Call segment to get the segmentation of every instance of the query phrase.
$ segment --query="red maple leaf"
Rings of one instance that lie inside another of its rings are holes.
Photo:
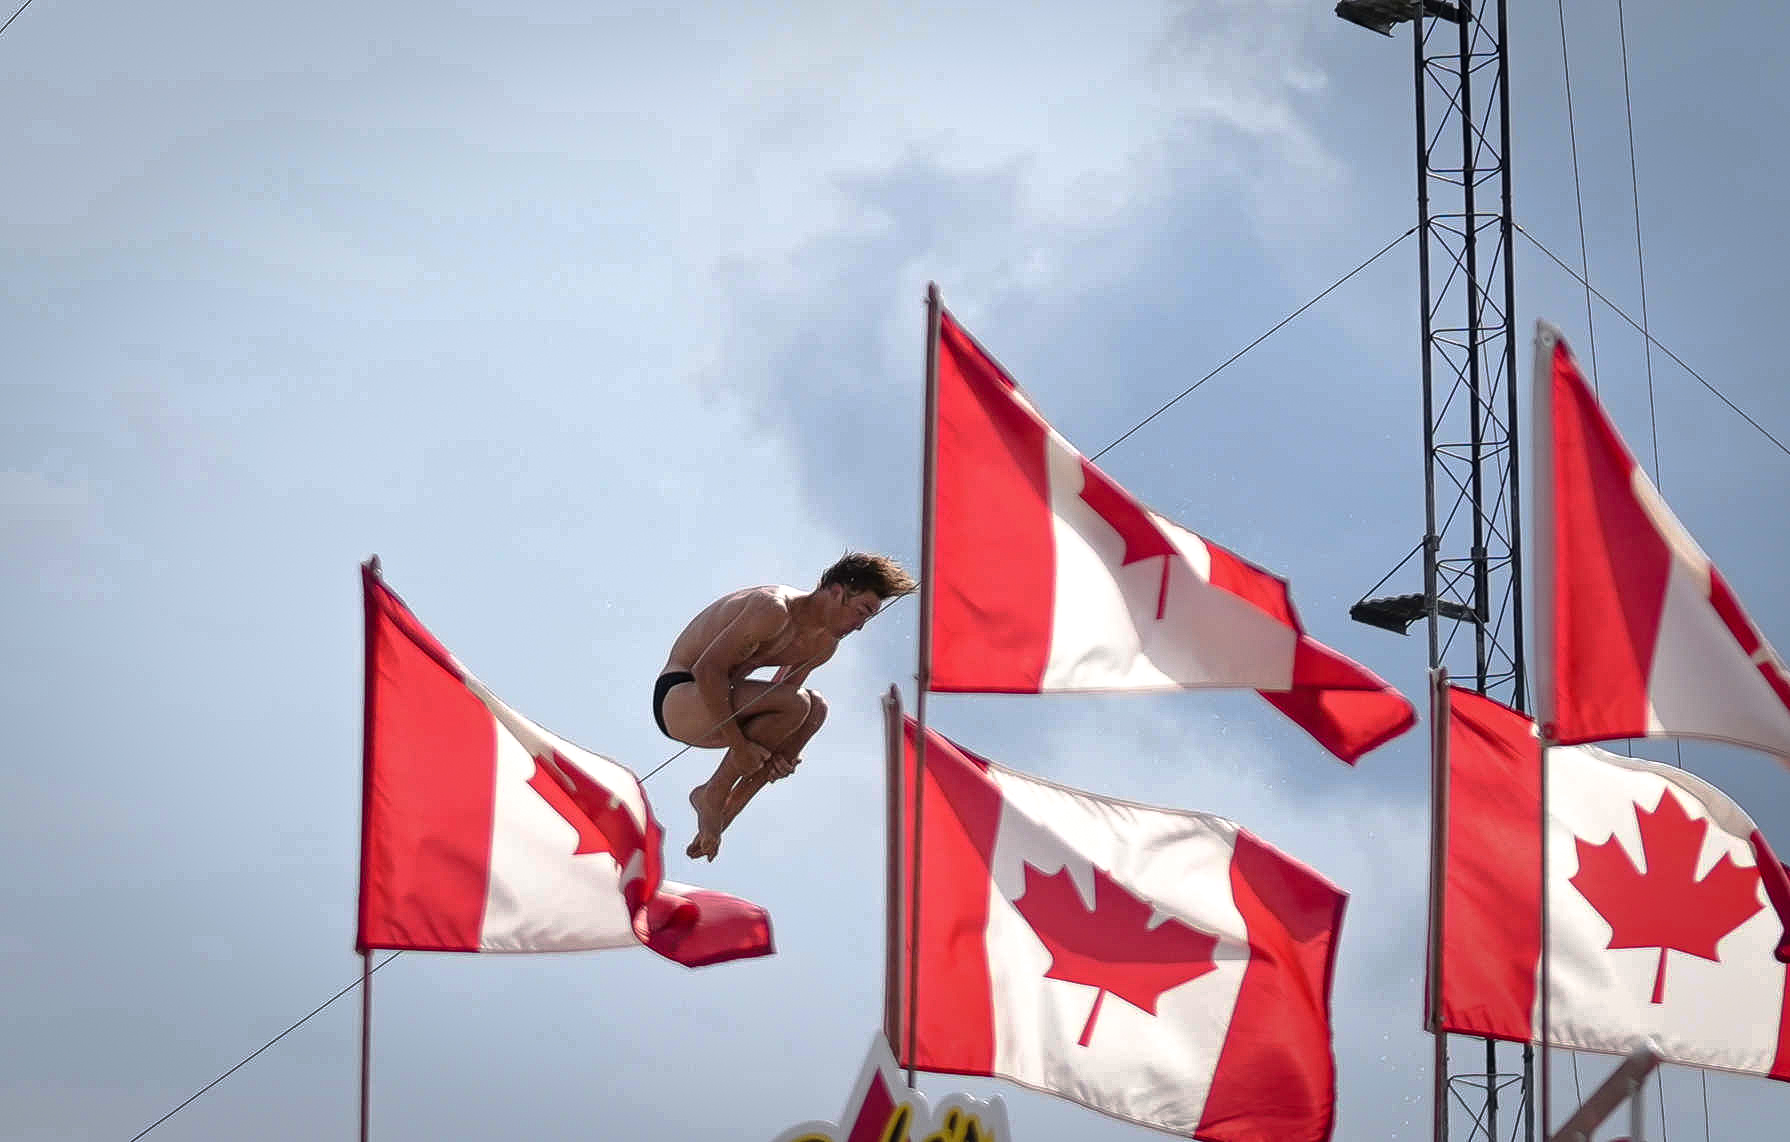
[[[656,890],[661,878],[656,839],[645,835],[626,806],[603,787],[554,752],[546,758],[535,757],[535,770],[528,783],[554,811],[576,830],[577,838],[573,856],[607,852],[624,871],[636,854],[644,854],[643,873],[627,882],[624,888],[630,907],[638,907],[648,893]],[[649,828],[656,830],[658,825],[649,818]]]
[[[1053,957],[1045,977],[1097,987],[1093,1006],[1078,1043],[1087,1046],[1104,996],[1108,991],[1152,1016],[1161,993],[1216,969],[1212,956],[1218,939],[1170,917],[1154,928],[1148,926],[1153,906],[1133,895],[1098,867],[1093,868],[1094,908],[1086,909],[1066,867],[1047,877],[1029,864],[1024,865],[1025,891],[1013,904]]]
[[[1164,556],[1156,616],[1161,621],[1164,612],[1171,559],[1179,553],[1144,509],[1121,488],[1085,458],[1081,460],[1084,482],[1080,497],[1120,535],[1126,545],[1121,567],[1154,556]]]
[[[1657,808],[1650,812],[1635,806],[1647,871],[1642,873],[1613,835],[1597,846],[1575,837],[1579,866],[1570,882],[1612,928],[1608,949],[1659,947],[1659,959],[1651,1003],[1662,1004],[1667,950],[1675,950],[1719,963],[1715,945],[1763,907],[1758,898],[1759,875],[1756,867],[1736,865],[1726,853],[1699,882],[1695,877],[1697,861],[1708,826],[1706,819],[1692,819],[1673,795],[1664,792]]]

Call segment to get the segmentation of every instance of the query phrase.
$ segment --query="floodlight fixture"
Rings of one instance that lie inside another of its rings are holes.
[[[1408,634],[1409,626],[1427,615],[1426,597],[1421,593],[1362,599],[1350,608],[1350,619],[1401,635]],[[1453,600],[1439,599],[1436,604],[1438,616],[1461,622],[1478,622],[1477,617],[1471,608]]]
[[[1470,17],[1466,6],[1460,6],[1441,0],[1339,0],[1334,9],[1336,15],[1347,21],[1389,37],[1395,26],[1428,15],[1465,25]]]

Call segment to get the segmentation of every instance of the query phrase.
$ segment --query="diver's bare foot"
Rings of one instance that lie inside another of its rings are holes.
[[[712,863],[718,853],[721,832],[724,827],[724,815],[713,808],[706,784],[693,788],[689,796],[689,802],[697,815],[697,833],[686,849],[686,856],[692,859],[705,858]]]
[[[719,847],[719,838],[705,838],[700,832],[686,847],[686,856],[692,859],[698,859],[705,858],[712,863],[718,853]]]

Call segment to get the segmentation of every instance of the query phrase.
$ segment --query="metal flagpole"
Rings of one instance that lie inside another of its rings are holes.
[[[1540,1102],[1542,1133],[1544,1138],[1551,1137],[1552,1125],[1551,1107],[1550,1006],[1551,978],[1549,884],[1549,811],[1548,753],[1552,743],[1545,727],[1539,739],[1540,841],[1540,935],[1541,951],[1539,1021],[1540,1067]]]
[[[1551,1111],[1551,1054],[1549,1036],[1551,1021],[1551,975],[1549,884],[1549,775],[1548,752],[1553,743],[1555,705],[1553,655],[1555,589],[1553,559],[1554,497],[1553,360],[1558,334],[1543,322],[1537,320],[1531,371],[1532,463],[1536,496],[1531,526],[1536,536],[1535,575],[1539,604],[1535,611],[1534,640],[1537,651],[1536,698],[1540,835],[1540,989],[1538,1041],[1540,1048],[1540,1109],[1542,1138],[1551,1138],[1554,1129]]]
[[[359,1136],[360,1142],[369,1142],[371,1004],[372,949],[365,945],[366,909],[365,866],[371,797],[370,772],[375,714],[376,624],[368,581],[382,582],[382,565],[376,553],[364,563],[363,584],[365,615],[364,649],[362,834],[361,841],[362,878],[358,908],[359,924],[357,942],[362,957]]]
[[[1447,1036],[1442,1024],[1445,871],[1448,839],[1447,818],[1449,798],[1449,731],[1448,674],[1445,666],[1430,669],[1431,783],[1431,829],[1427,1020],[1433,1043],[1432,1070],[1433,1142],[1446,1142],[1448,1134],[1448,1063]]]
[[[887,849],[885,903],[886,908],[884,1025],[886,1037],[892,1045],[901,1042],[901,1003],[902,909],[900,857],[903,824],[901,767],[902,711],[899,688],[892,683],[884,698],[887,796],[886,811],[886,839]]]
[[[371,982],[373,969],[371,949],[362,949],[363,971],[361,986],[360,1100],[359,1127],[360,1142],[369,1142],[370,1074]]]
[[[926,705],[930,679],[934,522],[934,502],[936,463],[937,357],[942,305],[936,283],[929,282],[927,293],[927,341],[925,359],[925,376],[920,605],[915,719],[917,726],[911,873],[909,881],[908,937],[910,949],[907,994],[905,1052],[909,1088],[915,1084],[916,1016],[920,950],[921,849],[926,749]]]

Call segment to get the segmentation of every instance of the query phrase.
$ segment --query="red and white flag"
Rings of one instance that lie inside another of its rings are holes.
[[[1554,742],[1568,744],[1624,737],[1693,737],[1727,742],[1772,753],[1790,765],[1790,671],[1746,615],[1730,587],[1664,502],[1607,418],[1557,330],[1538,322],[1533,398],[1535,412],[1537,508],[1534,563],[1539,598],[1537,644],[1538,718]]]
[[[891,990],[889,1036],[902,1063],[930,1071],[1003,1077],[1131,1122],[1215,1142],[1318,1142],[1331,1136],[1335,1078],[1329,1014],[1332,971],[1346,894],[1228,820],[1198,813],[1146,807],[1066,788],[986,762],[929,730],[926,736],[919,869],[918,940],[903,911]],[[900,897],[911,903],[916,725],[906,721]],[[912,1020],[906,991],[911,971],[915,982]]]
[[[1416,718],[1411,703],[1375,675],[1305,634],[1284,581],[1146,508],[1085,458],[1043,419],[1014,382],[946,312],[941,311],[936,363],[935,444],[930,690],[1025,693],[1226,687],[1256,689],[1335,755],[1349,762],[1408,729]]]
[[[644,945],[689,967],[772,953],[769,919],[762,908],[735,897],[662,880],[662,835],[637,778],[618,763],[572,744],[519,715],[462,668],[371,569],[363,566],[366,634],[365,756],[360,908],[357,947],[470,952],[551,952]]]
[[[1580,745],[1548,751],[1549,1042],[1560,1046],[1624,1054],[1649,1041],[1668,1061],[1790,1080],[1790,987],[1778,953],[1790,902],[1790,880],[1748,815],[1720,790],[1680,768]],[[1540,1041],[1541,873],[1540,744],[1534,721],[1488,698],[1450,688],[1448,839],[1443,913],[1442,1026],[1449,1031],[1521,1042]]]

